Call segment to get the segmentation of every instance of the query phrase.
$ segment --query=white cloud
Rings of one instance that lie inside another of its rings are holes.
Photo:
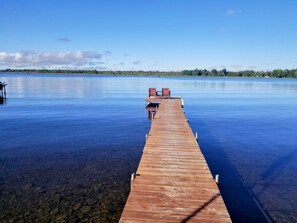
[[[140,63],[140,60],[137,60],[133,62],[133,65],[140,65],[141,61]]]
[[[224,65],[217,65],[217,69],[222,69],[220,70],[225,69],[226,69],[226,66]]]
[[[113,53],[109,50],[105,50],[104,53],[105,56],[111,56],[112,54]]]
[[[250,65],[252,66],[248,66],[248,69],[253,70],[255,70],[257,67],[254,65]]]
[[[19,68],[35,68],[37,69],[41,67],[51,69],[49,68],[66,67],[73,67],[73,69],[78,68],[85,67],[90,65],[95,67],[102,64],[102,54],[95,51],[84,51],[62,52],[43,52],[29,51],[13,52],[15,53],[7,52],[0,52],[0,68],[12,68],[10,69]]]
[[[158,65],[158,63],[157,62],[153,62],[155,63],[148,65],[151,67],[157,67]]]
[[[228,16],[232,16],[236,14],[236,11],[233,9],[228,9],[226,12],[227,17]]]
[[[126,64],[123,62],[119,62],[121,63],[113,64],[113,67],[124,66]]]
[[[266,62],[268,63],[264,63],[264,65],[269,65],[267,66],[276,65],[276,63],[274,62]]]
[[[235,68],[242,68],[243,66],[239,64],[232,64],[234,65],[229,65],[230,67]]]

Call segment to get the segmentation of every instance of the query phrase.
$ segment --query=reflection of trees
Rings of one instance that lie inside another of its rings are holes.
[[[46,76],[41,76],[34,75],[30,76],[25,76],[11,77],[9,81],[11,82],[9,91],[16,97],[22,97],[20,98],[29,97],[34,97],[57,98],[95,98],[102,97],[103,92],[104,88],[103,89],[104,82],[102,78],[84,77],[72,76],[68,76],[64,77],[60,75]]]

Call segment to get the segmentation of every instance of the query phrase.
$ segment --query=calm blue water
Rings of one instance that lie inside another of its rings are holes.
[[[105,77],[70,75],[43,75],[7,74],[0,74],[0,80],[7,83],[7,103],[0,106],[0,142],[0,221],[64,221],[75,222],[84,221],[117,222],[126,200],[129,189],[130,174],[136,170],[145,141],[145,135],[149,130],[150,126],[144,106],[144,100],[148,87],[170,87],[173,95],[183,95],[185,103],[186,115],[194,132],[199,131],[199,143],[213,174],[219,174],[222,194],[234,222],[297,222],[297,194],[296,190],[297,182],[297,80],[291,79],[174,78],[128,77]]]

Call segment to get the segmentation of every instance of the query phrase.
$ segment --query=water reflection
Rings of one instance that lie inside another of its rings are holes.
[[[144,108],[146,108],[148,116],[148,120],[153,120],[159,107],[159,103],[150,103]]]
[[[150,123],[145,119],[154,116],[156,108],[147,108],[147,115],[143,113],[144,100],[147,95],[147,89],[153,86],[159,89],[165,86],[169,86],[174,95],[180,95],[184,98],[186,115],[194,132],[199,132],[199,143],[213,174],[220,174],[220,187],[232,218],[236,222],[263,222],[263,211],[272,222],[296,222],[297,157],[296,153],[297,135],[297,79],[197,78],[102,77],[71,75],[40,75],[0,74],[1,80],[8,84],[9,104],[0,107],[1,134],[0,173],[0,221],[84,221],[117,222],[129,190],[130,174],[136,170],[145,142],[145,134],[149,131]]]
[[[199,79],[183,79],[180,84],[176,90],[182,89],[184,91],[189,92],[200,92],[209,93],[224,92],[228,93],[237,92],[254,94],[261,93],[269,93],[273,90],[277,94],[279,89],[282,92],[286,91],[292,93],[297,93],[296,80],[289,80],[281,79],[283,80],[275,79],[257,79],[255,82],[255,79],[240,79],[242,78],[237,79],[229,78],[231,79],[214,78],[210,78],[206,79],[203,78]]]
[[[5,82],[1,82],[0,80],[0,104],[4,104],[6,100],[6,84]]]
[[[50,97],[54,96],[60,98],[74,98],[95,97],[100,97],[102,94],[102,83],[99,78],[94,84],[91,77],[90,79],[85,79],[80,76],[67,77],[51,75],[52,76],[45,75],[42,77],[37,76],[35,77],[16,77],[11,85],[10,91],[13,92],[13,95],[19,98],[30,97]],[[35,95],[38,91],[40,94],[40,88],[43,88],[42,95]],[[96,95],[95,93],[94,89],[96,89]]]

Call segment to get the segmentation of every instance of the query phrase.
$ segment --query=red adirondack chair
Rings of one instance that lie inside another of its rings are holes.
[[[170,98],[170,92],[169,88],[162,88],[162,97],[165,98]]]
[[[157,96],[157,93],[156,88],[149,88],[149,97],[153,97]]]

